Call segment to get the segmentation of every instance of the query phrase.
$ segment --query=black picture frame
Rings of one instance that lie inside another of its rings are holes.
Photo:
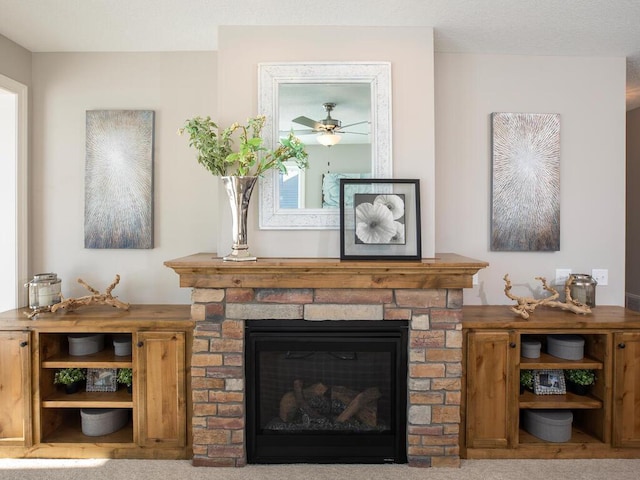
[[[90,368],[87,369],[86,390],[88,392],[115,392],[117,389],[117,369],[113,368],[106,368],[100,369]]]
[[[420,260],[422,256],[420,214],[420,179],[371,179],[341,178],[340,183],[340,260]]]

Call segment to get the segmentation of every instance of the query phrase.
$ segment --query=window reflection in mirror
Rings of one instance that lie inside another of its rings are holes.
[[[279,174],[279,209],[313,208],[339,208],[339,178],[363,178],[371,176],[372,166],[371,135],[371,86],[367,83],[283,83],[278,86],[278,104],[279,135],[284,138],[291,130],[305,144],[309,157],[309,167],[304,171],[289,167],[286,175]],[[321,143],[325,135],[333,134],[338,143],[327,146]]]

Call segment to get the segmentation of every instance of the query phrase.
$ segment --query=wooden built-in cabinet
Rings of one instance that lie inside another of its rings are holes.
[[[30,333],[26,331],[0,331],[0,447],[9,445],[14,446],[29,446],[31,442],[31,420],[30,399],[31,395],[30,342]]]
[[[85,307],[73,312],[40,314],[32,320],[28,320],[23,309],[0,314],[0,381],[3,387],[0,391],[0,457],[80,458],[95,457],[120,458],[191,458],[188,393],[190,348],[193,326],[188,305],[132,305],[127,312],[110,307]],[[133,372],[133,387],[131,392],[122,384],[113,392],[91,392],[84,390],[68,395],[62,386],[53,383],[57,369],[70,367],[104,369],[132,368]],[[108,408],[126,409],[129,421],[126,426],[110,434],[97,437],[82,434],[81,409]],[[105,348],[98,353],[78,356],[69,354],[68,334],[99,334],[105,336]],[[132,342],[132,355],[116,355],[112,339],[130,334]]]
[[[507,306],[468,306],[463,308],[464,355],[463,364],[463,396],[460,444],[462,458],[627,458],[640,457],[640,331],[640,314],[620,307],[595,307],[591,315],[580,315],[540,306],[527,321],[513,314]],[[520,392],[520,370],[546,370],[588,369],[596,371],[596,383],[585,397],[569,392],[565,394],[537,395],[528,390]],[[571,440],[565,442],[546,442],[525,431],[520,424],[523,409],[570,409],[573,415]],[[584,357],[580,360],[566,360],[546,354],[546,337],[550,334],[577,334],[585,338]],[[521,342],[528,339],[542,342],[542,353],[538,359],[521,357]]]

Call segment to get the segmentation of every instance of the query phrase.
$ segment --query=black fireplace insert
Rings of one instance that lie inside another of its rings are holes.
[[[406,463],[407,349],[408,321],[310,321],[252,320],[246,322],[245,338],[247,411],[246,443],[248,463]]]

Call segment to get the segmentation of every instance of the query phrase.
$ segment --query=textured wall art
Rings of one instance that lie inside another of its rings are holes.
[[[93,110],[86,113],[85,218],[85,248],[124,249],[144,249],[153,248],[153,166],[154,112],[145,110]]]
[[[560,249],[560,114],[506,113],[492,113],[493,144],[492,149],[493,170],[492,176],[491,251],[556,251]]]

